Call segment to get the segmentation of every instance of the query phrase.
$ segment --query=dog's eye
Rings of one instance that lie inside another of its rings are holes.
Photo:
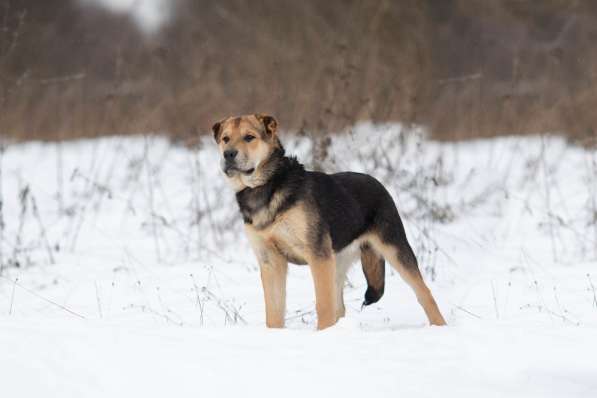
[[[230,139],[227,135],[225,138],[224,136],[222,140],[224,143],[228,143],[230,140]]]
[[[255,140],[255,136],[251,135],[247,135],[243,137],[245,142],[251,142],[254,138]]]

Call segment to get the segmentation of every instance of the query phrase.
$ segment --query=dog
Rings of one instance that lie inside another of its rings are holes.
[[[289,263],[309,265],[315,288],[317,326],[319,330],[332,326],[345,314],[343,289],[348,269],[360,257],[367,284],[363,305],[369,305],[378,301],[384,293],[385,279],[385,261],[389,262],[413,290],[431,325],[446,325],[445,321],[429,289],[422,278],[415,255],[408,242],[402,222],[392,197],[380,182],[370,175],[351,172],[331,174],[309,171],[294,157],[287,156],[277,134],[278,123],[274,117],[260,114],[226,118],[214,124],[212,130],[221,155],[221,168],[235,192],[247,236],[259,264],[266,308],[266,326],[272,328],[284,328],[287,271]]]

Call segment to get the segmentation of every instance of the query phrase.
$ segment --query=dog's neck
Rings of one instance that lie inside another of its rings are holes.
[[[286,171],[286,167],[285,167],[290,159],[285,154],[285,149],[281,146],[276,146],[273,150],[270,156],[263,162],[259,166],[259,171],[258,176],[253,183],[253,185],[246,188],[257,188],[260,186],[266,185],[273,177]]]
[[[271,222],[276,213],[289,204],[292,199],[292,193],[287,187],[302,183],[305,171],[303,165],[298,162],[295,157],[286,157],[284,147],[280,147],[275,149],[271,156],[261,165],[260,176],[260,184],[253,187],[246,187],[236,193],[236,198],[245,222],[251,224],[259,212],[261,216],[259,224],[262,224]]]

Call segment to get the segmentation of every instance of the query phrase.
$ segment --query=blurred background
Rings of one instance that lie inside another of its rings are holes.
[[[579,143],[595,142],[597,59],[597,2],[590,0],[495,0],[305,1],[125,0],[1,0],[0,5],[0,134],[13,140],[48,140],[155,132],[186,140],[208,131],[213,121],[230,114],[261,112],[276,114],[282,127],[289,131],[336,132],[359,121],[388,122],[423,125],[435,139],[455,140],[508,134],[559,133]]]

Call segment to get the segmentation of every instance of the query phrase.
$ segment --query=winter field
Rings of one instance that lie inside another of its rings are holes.
[[[308,267],[290,266],[288,285],[287,330],[266,330],[259,272],[243,232],[234,197],[221,174],[216,146],[208,136],[193,150],[156,137],[117,137],[65,143],[9,144],[0,157],[0,265],[0,387],[5,397],[203,396],[208,397],[265,396],[312,397],[327,396],[592,397],[597,395],[597,152],[569,145],[561,138],[545,136],[504,138],[456,143],[433,142],[417,129],[405,131],[398,125],[362,125],[333,139],[323,166],[326,171],[350,170],[368,172],[385,183],[395,199],[422,270],[449,325],[443,328],[426,326],[426,319],[412,292],[388,265],[385,296],[376,304],[360,310],[366,284],[359,264],[352,268],[345,290],[347,315],[337,326],[316,333],[314,295]],[[288,151],[309,166],[313,163],[311,141],[305,137],[281,137]]]

